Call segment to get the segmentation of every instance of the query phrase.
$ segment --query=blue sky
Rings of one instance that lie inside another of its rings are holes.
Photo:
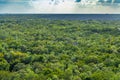
[[[89,13],[87,14],[92,13],[106,13],[104,14],[109,13],[120,13],[120,0],[0,0],[0,13]]]

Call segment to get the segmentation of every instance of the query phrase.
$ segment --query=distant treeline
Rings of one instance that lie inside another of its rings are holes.
[[[22,19],[20,18],[25,19],[32,19],[30,18],[35,19],[40,19],[40,18],[52,20],[98,20],[103,21],[107,20],[111,21],[109,20],[113,21],[116,20],[120,20],[120,14],[0,14],[0,19],[8,18],[12,19],[10,18],[19,19],[19,18]]]

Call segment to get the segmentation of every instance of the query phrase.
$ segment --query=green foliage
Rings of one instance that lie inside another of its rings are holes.
[[[1,58],[0,59],[0,70],[9,70],[9,66],[11,66],[9,64],[5,59]]]
[[[120,80],[120,54],[119,56],[120,50],[120,28],[119,30],[120,21],[88,21],[90,20],[83,21],[75,20],[77,21],[63,20],[53,20],[41,19],[33,17],[32,16],[28,18],[27,16],[22,17],[18,16],[11,17],[9,16],[7,17],[2,18],[4,19],[0,19],[0,80]]]

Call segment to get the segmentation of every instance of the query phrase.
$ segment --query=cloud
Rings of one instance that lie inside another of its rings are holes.
[[[51,2],[47,0],[42,1],[36,0],[37,1],[33,1],[29,4],[34,8],[34,11],[40,13],[38,12],[47,13],[45,12],[53,13],[51,12],[58,13],[65,13],[74,12],[76,4],[74,4],[73,0],[66,1],[62,2],[64,1],[57,1],[59,2],[55,1],[51,1]]]
[[[99,0],[76,0],[78,1],[70,0],[63,0],[65,1],[59,0],[61,1],[55,0],[50,1],[46,0],[42,1],[38,0],[33,0],[35,1],[29,1],[31,2],[30,4],[34,9],[33,8],[34,12],[39,13],[120,13],[120,6],[112,4],[110,4],[115,2],[115,1]]]
[[[120,0],[0,0],[0,13],[120,13]]]

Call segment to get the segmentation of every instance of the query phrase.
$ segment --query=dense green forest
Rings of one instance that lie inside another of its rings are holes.
[[[120,21],[103,21],[97,20],[99,21],[91,20],[57,20],[43,19],[35,18],[15,17],[3,17],[0,21],[0,80],[120,80]]]

